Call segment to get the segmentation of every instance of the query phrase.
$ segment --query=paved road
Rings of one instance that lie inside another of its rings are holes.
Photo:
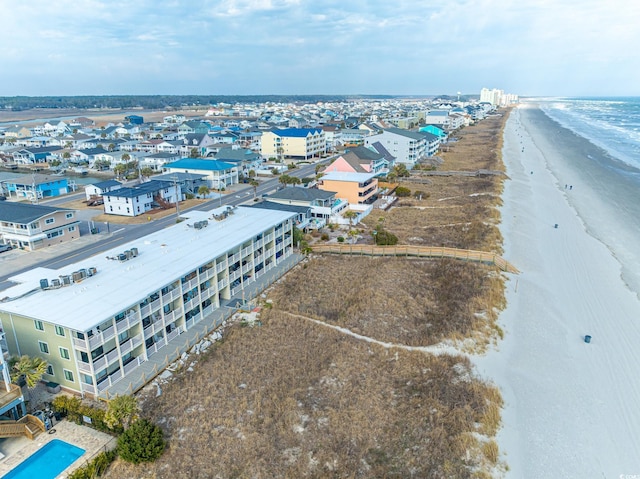
[[[146,223],[133,225],[108,224],[103,223],[95,224],[100,228],[100,233],[96,235],[86,234],[77,240],[34,252],[11,251],[0,255],[0,292],[14,284],[6,280],[10,277],[36,267],[44,267],[56,269],[68,264],[82,260],[123,244],[148,235],[156,231],[175,224],[176,216],[172,215]],[[234,185],[234,192],[195,206],[190,209],[211,209],[224,205],[234,206],[244,203],[250,203],[254,197],[253,186]],[[255,192],[255,196],[259,199],[262,195],[274,192],[280,185],[277,177],[261,181]],[[310,164],[288,171],[288,175],[301,178],[315,176],[315,170],[316,164]],[[47,201],[40,204],[55,205],[69,201],[85,195],[82,192]],[[83,227],[88,234],[88,225],[83,223]],[[331,160],[326,158],[322,164]],[[189,209],[185,209],[179,212],[183,213]]]

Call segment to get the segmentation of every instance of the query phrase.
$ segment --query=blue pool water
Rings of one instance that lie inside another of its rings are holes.
[[[54,439],[43,447],[30,456],[7,474],[1,477],[3,479],[53,479],[79,458],[85,451],[85,450],[60,440]]]

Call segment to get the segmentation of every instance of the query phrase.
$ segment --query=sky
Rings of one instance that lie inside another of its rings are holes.
[[[134,95],[149,94],[254,95],[267,94],[376,94],[405,95],[478,94],[483,87],[500,89],[523,96],[640,96],[640,2],[633,0],[125,0],[0,0],[0,96]]]

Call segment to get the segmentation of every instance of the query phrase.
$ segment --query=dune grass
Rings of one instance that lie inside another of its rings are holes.
[[[470,359],[464,355],[433,354],[377,345],[288,313],[311,318],[385,342],[413,346],[428,346],[443,342],[470,342],[479,350],[502,334],[495,320],[504,303],[503,276],[496,268],[453,260],[313,256],[268,291],[269,307],[262,310],[260,327],[231,326],[224,340],[195,361],[190,372],[182,371],[156,395],[155,388],[141,395],[144,414],[163,426],[169,443],[167,452],[154,464],[137,467],[116,461],[106,477],[193,478],[392,478],[419,477],[475,479],[499,476],[506,468],[494,437],[499,428],[502,399],[496,387],[476,377]],[[431,185],[408,186],[428,193],[422,200],[406,199],[388,212],[374,211],[359,227],[365,234],[380,223],[407,244],[441,245],[500,252],[502,239],[497,227],[502,177],[434,177]],[[443,169],[500,169],[499,147],[504,117],[494,117],[460,131],[456,144],[445,153]]]

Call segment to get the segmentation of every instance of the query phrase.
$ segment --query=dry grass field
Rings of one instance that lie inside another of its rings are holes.
[[[498,389],[475,376],[471,363],[463,353],[454,356],[402,349],[406,346],[426,346],[444,343],[481,349],[501,334],[494,320],[504,304],[503,277],[494,267],[452,260],[312,256],[265,293],[270,302],[264,304],[259,327],[230,326],[223,341],[198,358],[191,371],[182,371],[156,395],[154,389],[140,396],[144,414],[164,427],[169,449],[154,465],[132,466],[117,460],[106,477],[172,478],[486,478],[500,476],[505,469],[494,437],[499,426],[502,401]],[[402,184],[429,194],[421,200],[408,198],[387,212],[374,211],[360,227],[366,233],[380,223],[400,238],[400,243],[449,246],[500,252],[501,237],[497,228],[502,176],[480,177],[432,177],[429,185]],[[455,145],[446,152],[441,170],[501,169],[500,140],[504,117],[494,117],[462,130]],[[339,326],[372,339],[397,345],[387,348],[326,326]]]

